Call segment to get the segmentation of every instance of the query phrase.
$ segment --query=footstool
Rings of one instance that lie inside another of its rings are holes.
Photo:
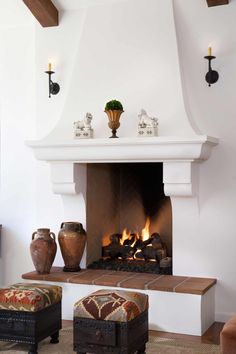
[[[129,291],[107,289],[97,291],[82,299],[75,303],[74,308],[74,350],[78,354],[93,353],[98,354],[106,353],[129,354],[134,353],[145,354],[145,347],[148,340],[148,296],[142,293]]]
[[[220,334],[220,345],[222,354],[235,354],[236,352],[236,315],[235,315],[229,319],[225,324]]]
[[[62,288],[58,286],[34,283],[19,283],[0,290],[0,341],[4,341],[29,344],[29,354],[37,354],[38,342],[51,335],[51,343],[58,343],[59,331],[61,328],[61,308]]]

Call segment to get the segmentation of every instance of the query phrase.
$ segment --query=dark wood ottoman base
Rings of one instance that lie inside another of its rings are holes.
[[[47,337],[51,336],[51,343],[58,343],[59,331],[61,328],[61,302],[58,302],[39,311],[34,312],[24,311],[4,310],[0,310],[0,341],[12,342],[29,344],[29,354],[37,354],[37,348],[39,342]]]
[[[85,318],[74,317],[74,350],[79,354],[93,353],[98,354],[132,354],[136,352],[140,354],[145,354],[146,343],[148,340],[148,309],[132,320],[127,322],[117,322],[113,321],[89,319]]]

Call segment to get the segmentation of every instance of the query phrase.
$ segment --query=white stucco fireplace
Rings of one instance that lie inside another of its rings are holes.
[[[199,217],[198,194],[199,177],[198,164],[209,158],[212,147],[217,144],[217,139],[206,135],[201,135],[192,115],[185,92],[182,88],[182,74],[178,50],[178,35],[175,22],[175,8],[172,0],[151,0],[148,7],[145,0],[120,1],[103,0],[102,4],[88,3],[84,9],[78,4],[78,14],[84,19],[78,23],[81,32],[78,38],[77,50],[74,54],[74,66],[71,70],[63,98],[63,108],[60,112],[60,118],[45,138],[27,143],[34,150],[35,158],[50,163],[52,188],[54,192],[62,196],[66,220],[78,219],[78,204],[80,219],[86,228],[86,203],[87,163],[118,163],[159,162],[163,163],[163,173],[164,193],[171,198],[173,221],[173,274],[183,274],[187,271],[183,264],[198,258],[191,249],[187,257],[182,250],[188,247],[189,239],[187,235],[198,226]],[[119,128],[119,139],[103,138],[111,135],[103,106],[110,95],[113,95],[123,103],[125,111],[122,115],[121,124]],[[159,121],[159,137],[137,138],[137,114],[141,104],[151,116],[157,113]],[[92,125],[95,139],[73,139],[73,122],[84,115],[89,108],[93,115]],[[121,31],[120,24],[116,27],[109,20],[112,13],[119,13],[125,20],[125,26]],[[47,116],[48,112],[42,112],[39,107],[38,114]],[[66,25],[63,21],[61,29],[67,31]],[[41,57],[41,49],[40,45],[37,54]],[[56,102],[51,100],[49,104],[53,107]],[[114,78],[120,79],[114,85]],[[96,53],[96,61],[91,53]],[[186,217],[189,221],[186,229]],[[111,50],[107,51],[108,42]],[[65,14],[70,17],[69,11]],[[119,51],[115,50],[118,45]]]
[[[27,143],[33,150],[36,158],[49,163],[51,170],[51,179],[53,191],[62,196],[65,214],[65,219],[82,221],[86,230],[86,214],[87,166],[91,163],[102,163],[163,162],[163,178],[165,195],[171,197],[172,211],[172,218],[173,242],[172,246],[173,266],[173,275],[186,275],[190,277],[194,274],[189,274],[186,265],[189,261],[198,263],[198,256],[190,249],[186,252],[190,232],[197,226],[199,221],[198,196],[198,165],[210,157],[211,150],[217,143],[217,139],[205,136],[197,136],[188,138],[175,137],[99,139],[48,142],[42,141],[31,141]],[[150,328],[173,332],[201,335],[214,321],[214,286],[205,295],[196,295],[147,290],[150,300]],[[72,319],[71,304],[75,300],[77,295],[82,296],[100,287],[84,285],[68,284],[62,283],[65,297],[63,308],[63,318]],[[82,268],[86,268],[87,260],[86,250],[81,264]],[[185,232],[184,223],[187,218],[191,220]],[[187,310],[179,316],[177,310],[183,307]]]
[[[172,204],[173,224],[173,274],[178,274],[181,267],[177,262],[184,263],[185,259],[181,253],[181,261],[178,255],[180,247],[179,242],[182,243],[183,238],[188,236],[182,234],[178,236],[178,228],[181,223],[178,216],[185,213],[184,201],[186,203],[186,212],[192,214],[194,219],[193,228],[197,221],[198,217],[195,203],[197,199],[198,181],[198,164],[209,158],[212,147],[217,144],[217,139],[205,136],[197,136],[189,138],[172,137],[107,139],[97,139],[79,140],[49,143],[43,141],[39,142],[34,141],[28,142],[28,145],[33,148],[36,158],[40,160],[46,161],[50,164],[52,188],[54,192],[63,196],[64,200],[65,215],[70,215],[72,207],[77,211],[77,205],[72,205],[78,201],[73,197],[77,195],[82,195],[83,210],[86,210],[86,194],[87,190],[86,169],[87,164],[92,163],[108,163],[159,162],[163,162],[163,175],[164,191],[166,196],[170,196]],[[86,254],[83,261],[86,266]],[[181,200],[181,211],[179,204],[178,200]],[[193,203],[189,203],[190,198],[194,201]],[[86,214],[85,216],[85,228],[86,226]],[[194,255],[188,256],[193,259]]]
[[[99,5],[92,3],[81,10],[78,4],[78,37],[73,49],[73,66],[65,74],[65,89],[62,98],[60,112],[53,109],[56,100],[50,102],[45,111],[38,104],[38,118],[46,117],[51,114],[56,123],[53,130],[41,132],[47,134],[47,138],[26,142],[34,151],[36,159],[49,163],[51,171],[51,182],[54,193],[61,195],[64,209],[64,220],[76,220],[82,222],[86,230],[86,216],[87,164],[114,163],[163,163],[163,179],[165,195],[171,197],[173,238],[172,251],[174,276],[201,276],[203,272],[194,271],[199,263],[199,254],[194,246],[200,223],[202,203],[199,203],[199,166],[210,157],[211,149],[219,142],[215,138],[201,134],[192,115],[185,92],[182,88],[183,77],[179,60],[178,37],[175,22],[175,10],[172,0],[150,0],[148,6],[146,0],[104,0]],[[145,290],[150,299],[150,329],[201,335],[214,320],[214,286],[206,294],[201,295],[162,291]],[[125,110],[119,130],[119,139],[104,138],[108,133],[107,121],[104,117],[104,104],[112,96],[122,101]],[[157,115],[159,119],[159,136],[147,138],[136,137],[137,125],[137,112],[143,107],[152,115]],[[98,287],[63,283],[64,297],[63,318],[72,318],[72,312],[70,304]],[[80,140],[73,138],[73,122],[81,118],[89,110],[94,116],[93,126],[96,138]],[[36,47],[36,57],[45,60],[43,39]],[[64,21],[60,30],[74,36],[74,31],[66,27],[68,22]],[[200,257],[202,268],[207,262],[205,251]],[[87,261],[85,252],[81,266],[86,267]],[[41,76],[37,78],[41,84],[39,92],[44,91]],[[65,11],[65,19],[73,15],[70,11]],[[113,22],[109,20],[113,14],[117,20]],[[60,120],[54,112],[59,112]],[[120,18],[124,20],[120,27]]]

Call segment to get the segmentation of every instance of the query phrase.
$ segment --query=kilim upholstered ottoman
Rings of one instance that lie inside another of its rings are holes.
[[[145,354],[145,347],[148,340],[148,296],[144,294],[136,292],[108,289],[106,290],[99,290],[80,300],[74,305],[74,350],[78,354],[93,353],[98,354],[102,353],[129,354],[134,353]]]
[[[38,342],[51,335],[51,343],[58,343],[59,331],[61,328],[61,308],[62,288],[58,286],[44,284],[20,283],[0,290],[0,341],[8,341],[29,344],[29,354],[36,354],[37,352]]]

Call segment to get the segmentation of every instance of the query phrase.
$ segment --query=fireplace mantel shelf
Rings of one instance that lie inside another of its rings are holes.
[[[32,148],[37,159],[47,161],[68,161],[80,163],[125,162],[159,162],[180,160],[185,161],[206,160],[209,156],[211,148],[218,143],[218,139],[204,135],[197,135],[192,137],[169,137],[165,136],[145,138],[137,138],[133,137],[129,138],[109,139],[77,139],[65,141],[49,141],[45,140],[37,141],[29,141],[25,143]]]
[[[33,149],[36,159],[49,162],[51,166],[53,191],[59,194],[78,194],[78,188],[75,176],[75,172],[76,164],[80,163],[84,164],[91,163],[112,163],[153,162],[163,162],[163,178],[165,194],[168,196],[194,196],[193,175],[193,162],[207,160],[210,155],[212,147],[218,144],[218,139],[204,135],[189,136],[191,137],[164,136],[145,138],[136,137],[113,139],[96,139],[52,140],[46,139],[39,141],[27,141],[26,144]]]

